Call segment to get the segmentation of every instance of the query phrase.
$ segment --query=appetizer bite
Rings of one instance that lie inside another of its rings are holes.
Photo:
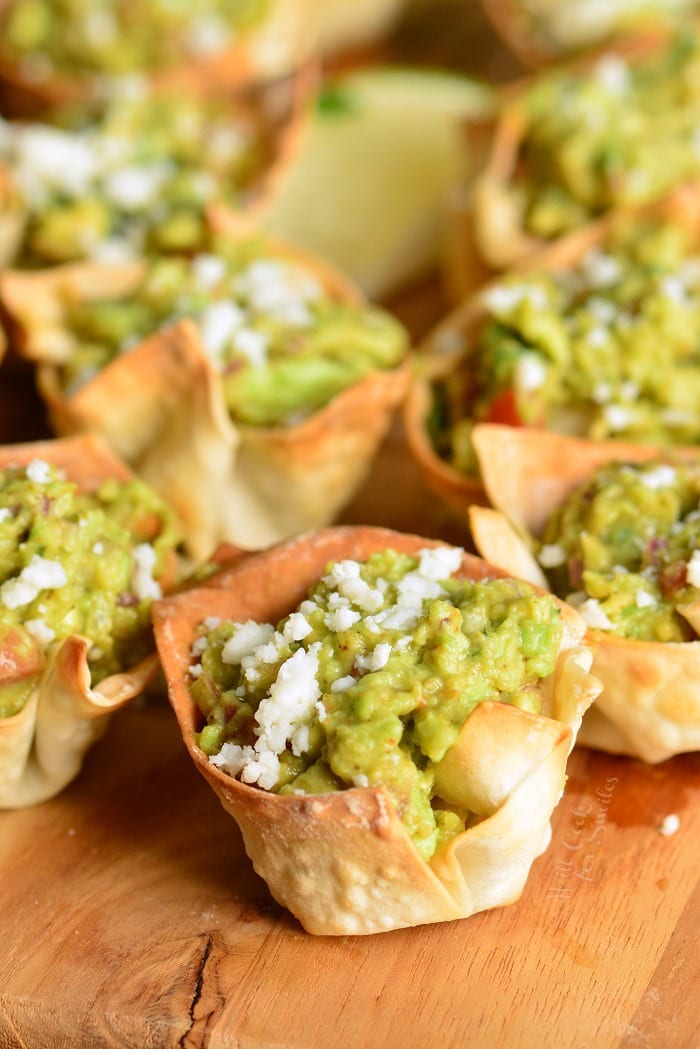
[[[655,24],[671,21],[677,23],[699,9],[697,0],[570,0],[565,5],[559,0],[481,0],[482,6],[507,45],[525,65],[539,66],[565,55],[597,44],[612,36],[638,29],[640,24]]]
[[[215,91],[286,74],[309,56],[312,42],[305,23],[308,0],[200,0],[195,6],[158,0],[103,0],[98,4],[85,0],[4,0],[0,7],[0,84],[4,108],[14,114],[101,95],[127,76],[146,78],[155,86]]]
[[[72,266],[34,274],[6,273],[1,281],[3,302],[20,329],[26,355],[47,362],[39,368],[39,384],[57,432],[96,431],[176,508],[185,523],[187,544],[197,560],[207,556],[221,539],[256,548],[331,520],[359,485],[408,383],[408,334],[390,315],[365,303],[345,278],[295,250],[258,238],[213,239],[195,256],[160,258],[120,267]]]
[[[204,238],[213,211],[261,208],[284,166],[298,131],[298,112],[304,90],[300,83],[295,87],[278,85],[252,96],[204,98],[172,91],[153,94],[138,88],[104,104],[55,110],[45,113],[40,123],[0,121],[0,192],[5,217],[0,231],[0,264],[32,269],[82,259],[121,261],[146,255],[198,250]]]
[[[670,445],[700,444],[700,256],[700,195],[686,190],[653,209],[608,220],[561,241],[532,262],[482,290],[451,315],[428,342],[428,376],[415,384],[407,403],[408,440],[430,483],[460,508],[482,497],[471,433],[476,422],[538,427],[579,436]]]
[[[157,671],[150,619],[151,603],[176,581],[176,550],[180,537],[175,515],[158,496],[136,477],[96,438],[86,437],[2,447],[0,460],[0,807],[9,808],[37,803],[55,795],[78,774],[87,749],[106,727],[107,715],[141,692]]]
[[[452,547],[382,529],[338,528],[310,534],[233,563],[198,589],[155,604],[156,637],[172,703],[191,757],[241,828],[248,853],[276,899],[296,915],[308,931],[320,934],[362,934],[457,918],[514,901],[521,894],[532,862],[550,842],[550,815],[563,790],[567,758],[583,713],[599,687],[589,673],[590,654],[580,643],[586,628],[577,613],[545,594]]]
[[[696,87],[700,65],[700,34],[695,23],[675,35],[661,31],[630,38],[594,59],[545,74],[513,91],[504,103],[493,134],[485,168],[475,180],[471,197],[472,237],[477,257],[495,270],[506,269],[544,245],[610,211],[646,205],[663,197],[682,182],[697,179],[699,149],[696,132],[700,115],[700,92]]]
[[[477,427],[473,435],[487,492],[496,510],[473,507],[471,513],[472,532],[479,552],[504,570],[550,589],[577,609],[587,623],[593,655],[593,670],[603,689],[582,725],[579,742],[656,763],[678,753],[700,749],[700,453],[696,450],[667,450],[625,443],[583,441],[539,431],[484,425]]]

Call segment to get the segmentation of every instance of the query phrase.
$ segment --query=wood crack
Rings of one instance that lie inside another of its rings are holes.
[[[214,943],[214,936],[210,933],[206,933],[204,946],[197,969],[194,989],[188,1011],[189,1021],[187,1028],[178,1042],[180,1049],[185,1049],[186,1045],[186,1041],[195,1023],[195,1010],[201,998],[204,979],[204,971],[208,962]]]

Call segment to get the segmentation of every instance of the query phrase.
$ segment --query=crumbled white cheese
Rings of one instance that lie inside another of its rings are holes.
[[[104,179],[104,192],[117,207],[129,212],[139,211],[154,203],[170,173],[169,165],[159,163],[138,167],[123,167],[112,172]]]
[[[52,191],[60,191],[73,198],[80,197],[87,192],[96,173],[96,160],[95,151],[87,136],[60,131],[45,125],[31,124],[17,130],[12,168],[19,186],[31,203],[41,204]]]
[[[133,585],[134,592],[140,601],[147,600],[159,600],[162,596],[162,590],[160,584],[154,579],[153,574],[156,565],[157,555],[155,548],[150,543],[141,543],[134,548],[133,555],[134,566]]]
[[[234,631],[223,647],[221,657],[224,664],[234,665],[240,663],[243,657],[251,654],[259,647],[270,641],[275,631],[271,624],[260,623],[250,620],[245,623],[236,625]]]
[[[690,559],[687,564],[686,576],[688,584],[696,588],[700,588],[700,550],[697,549],[693,551]]]
[[[357,610],[346,607],[341,607],[336,610],[328,613],[324,616],[324,623],[328,630],[337,633],[349,629],[361,619],[361,613]]]
[[[0,599],[6,608],[19,608],[31,603],[38,595],[41,590],[50,589],[57,589],[67,584],[67,576],[63,565],[59,562],[47,559],[34,555],[30,563],[20,573],[17,577],[6,581],[0,588]]]
[[[41,619],[29,619],[24,622],[24,626],[27,631],[38,643],[44,647],[48,646],[55,638],[55,631],[50,627]]]
[[[617,404],[607,404],[604,408],[604,413],[607,424],[612,432],[617,432],[625,429],[631,424],[632,416],[629,410],[624,406]]]
[[[673,302],[679,305],[683,305],[687,303],[687,298],[686,289],[683,282],[678,276],[668,275],[661,280],[659,287],[662,294]]]
[[[221,625],[221,621],[220,617],[210,616],[205,618],[202,625],[206,631],[210,632],[217,629]]]
[[[95,7],[89,7],[84,11],[83,22],[83,30],[88,41],[95,47],[104,47],[114,42],[119,32],[118,24],[112,12],[105,8]]]
[[[518,361],[515,380],[519,389],[526,393],[540,389],[546,381],[547,375],[547,368],[539,356],[527,353],[523,355]]]
[[[578,610],[587,625],[594,629],[608,630],[612,628],[612,623],[601,607],[597,599],[589,598],[578,605]]]
[[[192,56],[201,57],[213,55],[223,51],[229,46],[233,38],[229,24],[221,17],[212,13],[192,19],[188,24],[184,40],[186,49]]]
[[[558,567],[566,563],[566,550],[561,544],[544,544],[540,549],[538,556],[539,563],[545,568],[551,568]]]
[[[302,640],[312,632],[313,628],[304,614],[298,611],[289,615],[284,627],[283,634],[284,639],[289,642]]]
[[[675,468],[667,464],[662,464],[652,470],[644,471],[639,471],[639,480],[647,487],[653,490],[674,486],[677,479],[677,472]]]
[[[12,511],[6,507],[2,507],[0,510],[0,522],[10,519],[12,515]]]
[[[236,332],[233,338],[234,348],[244,356],[253,367],[262,367],[266,364],[269,344],[268,337],[263,332],[248,328],[243,328]]]
[[[663,836],[671,836],[679,830],[680,826],[680,820],[677,814],[670,814],[665,816],[658,828],[659,833]]]
[[[202,253],[194,257],[191,264],[191,271],[195,284],[199,289],[210,291],[223,281],[226,274],[226,265],[223,259],[213,254]]]
[[[205,652],[208,647],[208,638],[205,636],[200,636],[193,641],[190,651],[194,657],[200,656]],[[223,661],[226,662],[225,658]]]
[[[620,279],[622,271],[619,262],[612,256],[606,253],[598,247],[594,247],[587,252],[582,261],[581,266],[584,276],[590,287],[595,288],[603,288],[612,286]]]
[[[355,685],[357,679],[351,675],[348,675],[337,679],[330,685],[330,692],[335,693],[345,691]]]
[[[203,668],[200,662],[197,664],[193,664],[188,667],[188,671],[191,677],[196,678],[202,675]]]
[[[220,358],[224,350],[231,340],[233,336],[245,323],[245,314],[235,303],[227,301],[213,303],[206,307],[199,316],[199,324],[202,343],[208,354],[215,359]]]
[[[104,552],[104,545],[101,541],[97,541],[93,544],[92,551],[93,553],[99,556]]]
[[[29,480],[37,484],[43,485],[49,483],[51,476],[51,466],[46,462],[39,459],[33,459],[26,468],[26,474]]]
[[[612,396],[612,388],[610,384],[605,382],[599,382],[593,387],[592,396],[594,403],[601,405],[607,404],[610,400]]]
[[[352,779],[353,786],[357,788],[365,788],[369,787],[369,780],[367,775],[363,773],[360,773],[353,776]]]
[[[586,336],[586,340],[588,344],[595,348],[599,348],[606,345],[608,341],[608,334],[604,328],[599,326],[597,326],[590,329]]]
[[[610,94],[619,95],[627,91],[630,83],[630,70],[625,61],[616,55],[609,54],[600,59],[595,68],[595,74],[598,81]]]
[[[515,285],[496,285],[486,290],[482,296],[482,303],[492,313],[498,315],[510,313],[527,301],[536,309],[545,309],[547,305],[547,297],[543,290],[535,285],[523,284]]]
[[[346,560],[335,564],[329,574],[322,580],[330,589],[335,588],[340,594],[365,612],[371,612],[376,611],[384,605],[384,597],[379,590],[373,588],[360,577],[360,566],[356,561]]]
[[[586,303],[586,307],[589,313],[602,325],[611,325],[618,315],[618,308],[615,304],[608,300],[597,296],[591,296]]]
[[[357,667],[368,672],[375,672],[383,668],[387,663],[391,655],[392,649],[391,645],[387,643],[380,643],[374,648],[372,652],[365,656],[358,656],[355,662]]]
[[[651,607],[655,605],[656,601],[653,595],[642,589],[638,589],[635,594],[635,605],[639,608]]]

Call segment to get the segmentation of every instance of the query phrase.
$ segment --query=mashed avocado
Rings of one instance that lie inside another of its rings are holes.
[[[8,169],[26,215],[26,226],[16,265],[23,267],[38,267],[88,258],[115,262],[148,254],[198,250],[207,228],[205,208],[214,201],[239,206],[243,195],[271,156],[272,143],[262,121],[254,120],[249,110],[227,98],[198,99],[194,96],[162,92],[150,96],[137,89],[95,109],[76,108],[47,113],[44,123],[20,124],[0,121],[0,163]]]
[[[563,4],[561,0],[522,0],[520,6],[528,27],[548,49],[559,50],[577,49],[602,39],[621,29],[634,30],[636,22],[652,17],[660,17],[664,19],[679,18],[697,8],[697,0],[603,0],[578,0],[574,3]]]
[[[207,721],[197,740],[212,762],[243,781],[280,793],[319,793],[378,784],[386,786],[420,854],[429,859],[439,845],[464,829],[470,814],[449,808],[433,792],[435,770],[475,705],[487,699],[510,703],[532,712],[541,711],[540,681],[553,672],[562,634],[559,612],[551,596],[537,595],[529,585],[509,578],[480,582],[451,578],[460,566],[461,550],[440,547],[412,557],[390,550],[372,555],[366,562],[344,561],[333,564],[305,601],[278,625],[206,621],[193,647],[192,695]]]
[[[196,4],[158,0],[12,0],[4,6],[0,26],[0,53],[6,61],[19,62],[27,76],[38,82],[58,74],[72,76],[86,74],[115,75],[153,70],[219,54],[232,45],[238,34],[258,24],[267,12],[268,0],[197,0]]]
[[[234,420],[255,425],[293,425],[375,370],[396,367],[407,353],[407,336],[402,326],[388,314],[371,306],[342,303],[327,293],[305,265],[266,254],[264,243],[255,240],[241,243],[223,243],[192,258],[163,258],[152,261],[141,284],[127,300],[80,303],[68,307],[67,328],[75,340],[75,349],[63,371],[63,384],[70,394],[118,355],[179,318],[189,317],[197,322],[204,347],[221,375],[225,402]]]
[[[668,459],[639,464],[613,462],[596,470],[587,481],[575,489],[546,523],[538,555],[555,592],[579,608],[589,625],[623,637],[652,641],[677,642],[696,639],[696,632],[678,610],[679,605],[700,601],[700,467]]]
[[[180,539],[172,512],[141,480],[107,480],[94,494],[83,493],[58,470],[39,459],[25,468],[9,468],[0,472],[0,650],[10,649],[27,659],[53,645],[76,633],[93,642],[88,654],[92,684],[139,661],[152,649],[150,627],[151,601],[162,595],[159,580],[173,568],[169,561]],[[0,688],[0,718],[16,714],[30,694],[34,680],[24,680],[18,684]]]
[[[535,426],[594,439],[623,439],[663,445],[700,443],[700,265],[691,233],[676,223],[619,222],[603,247],[590,250],[575,268],[557,273],[534,271],[526,276],[510,277],[489,290],[483,298],[487,314],[468,359],[436,387],[436,411],[433,428],[436,449],[455,467],[470,475],[477,472],[470,431],[476,420]]]
[[[525,228],[537,237],[554,238],[583,224],[606,210],[648,203],[660,197],[680,182],[697,176],[700,143],[697,130],[700,123],[700,37],[689,28],[678,35],[671,45],[654,55],[631,63],[611,53],[596,62],[589,71],[567,70],[545,76],[532,87],[522,101],[527,128],[521,147],[522,174],[517,183],[523,199]]]

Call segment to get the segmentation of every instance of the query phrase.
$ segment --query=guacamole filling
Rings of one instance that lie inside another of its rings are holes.
[[[561,0],[523,0],[521,5],[529,27],[545,45],[558,49],[575,49],[602,39],[619,30],[634,30],[635,24],[651,17],[676,18],[697,8],[697,0],[576,0],[576,4],[562,4]]]
[[[661,197],[679,182],[696,177],[700,155],[700,37],[689,28],[678,35],[661,53],[633,63],[611,53],[597,61],[589,72],[563,71],[543,77],[523,98],[526,128],[520,151],[521,171],[516,183],[522,200],[525,229],[535,236],[550,239],[577,228],[609,209],[640,205]]]
[[[504,701],[536,714],[542,709],[540,682],[554,670],[562,635],[560,613],[553,599],[514,579],[473,582],[457,578],[462,550],[447,547],[423,550],[415,557],[388,550],[373,555],[364,563],[349,560],[333,563],[300,606],[278,624],[205,621],[191,651],[190,693],[207,721],[196,739],[213,764],[246,783],[283,794],[314,794],[383,784],[418,851],[426,859],[475,818],[446,804],[434,792],[435,771],[474,707],[484,700]]]
[[[168,93],[146,95],[137,87],[96,110],[77,108],[51,112],[42,123],[23,124],[0,121],[0,163],[8,170],[25,217],[24,235],[14,265],[33,268],[83,259],[118,262],[148,254],[197,250],[207,231],[206,207],[215,202],[239,207],[272,154],[272,135],[246,105],[226,99],[198,99],[194,96]]]
[[[576,488],[548,520],[536,554],[555,592],[577,608],[589,626],[622,637],[646,641],[679,642],[697,639],[696,632],[682,613],[682,606],[700,601],[700,465],[662,459],[638,464],[614,462],[597,469],[588,480]]]
[[[88,656],[92,684],[137,663],[151,651],[150,603],[161,596],[162,578],[172,574],[173,553],[180,539],[173,512],[140,480],[107,480],[93,493],[82,492],[61,471],[37,458],[25,468],[11,467],[0,472],[0,649],[5,667],[14,660],[41,668],[46,650],[75,634],[91,641]],[[8,717],[20,711],[36,684],[35,675],[0,687],[0,717]]]
[[[128,351],[148,336],[187,316],[197,323],[203,347],[220,374],[227,410],[235,420],[252,425],[294,425],[375,370],[393,368],[402,362],[408,348],[406,331],[388,313],[366,305],[344,303],[325,291],[311,271],[300,263],[269,255],[259,240],[234,244],[223,244],[193,257],[163,258],[152,261],[143,280],[131,296],[123,300],[68,304],[66,323],[75,347],[61,377],[66,391],[72,394],[117,356]]]
[[[676,223],[620,222],[603,247],[592,248],[575,268],[557,273],[539,272],[510,278],[487,290],[482,300],[488,315],[476,338],[474,349],[446,379],[436,385],[432,431],[437,451],[455,467],[468,475],[478,472],[470,434],[475,421],[534,426],[599,440],[620,439],[664,445],[700,444],[700,262],[689,231]]]
[[[71,76],[93,74],[117,76],[128,73],[159,69],[220,54],[232,46],[238,36],[260,24],[269,6],[269,0],[200,0],[195,4],[157,0],[57,0],[11,0],[4,7],[0,23],[0,54],[6,62],[19,63],[24,76],[37,83],[57,75]]]

